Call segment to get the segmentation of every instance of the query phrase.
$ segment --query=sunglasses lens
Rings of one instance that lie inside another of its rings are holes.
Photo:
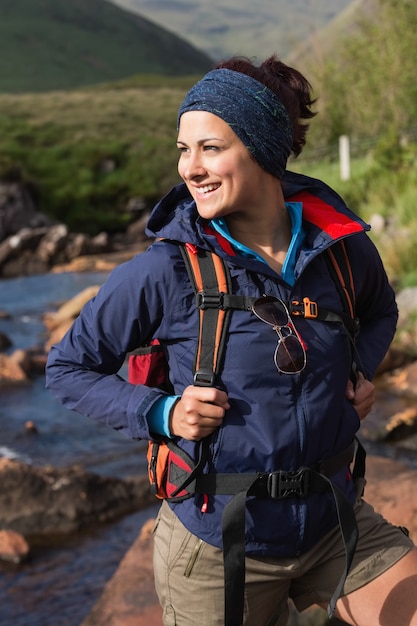
[[[281,339],[279,342],[275,352],[274,358],[276,366],[281,373],[296,373],[300,372],[304,369],[306,361],[305,352],[298,338],[294,334]]]
[[[291,323],[288,310],[283,302],[274,296],[263,296],[254,302],[252,309],[256,316],[264,322],[274,327],[279,338],[274,357],[275,364],[277,368],[281,373],[294,374],[301,372],[304,368],[306,364],[306,355],[302,344],[294,328]]]
[[[253,310],[258,317],[268,324],[275,326],[283,326],[287,324],[289,320],[287,311],[284,304],[279,300],[274,297],[264,296],[256,301],[253,306]]]

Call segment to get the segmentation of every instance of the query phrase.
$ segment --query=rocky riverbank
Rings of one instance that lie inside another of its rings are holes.
[[[125,233],[118,233],[111,235],[105,231],[93,237],[85,233],[71,233],[65,224],[53,222],[37,210],[28,189],[21,182],[0,182],[0,278],[10,278],[49,272],[58,265],[69,267],[82,257],[95,257],[95,265],[100,264],[99,256],[110,255],[110,260],[103,259],[102,263],[105,269],[124,257],[126,253],[142,249],[146,240],[144,229],[148,216],[144,203],[137,203],[141,209],[132,212],[132,221]]]

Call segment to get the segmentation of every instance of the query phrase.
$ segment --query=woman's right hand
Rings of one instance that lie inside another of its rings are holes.
[[[346,392],[346,397],[351,401],[357,412],[360,420],[362,420],[370,413],[375,401],[375,387],[373,383],[365,378],[361,372],[358,372],[357,380],[355,387],[351,381],[348,381]]]
[[[181,398],[174,406],[171,412],[169,428],[172,435],[193,441],[198,441],[211,434],[221,425],[226,412],[230,407],[227,394],[225,392],[213,387],[202,387],[190,385],[185,389]]]

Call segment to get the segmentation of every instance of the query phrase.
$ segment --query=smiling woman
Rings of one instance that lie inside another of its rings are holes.
[[[195,461],[196,468],[183,474],[188,497],[163,502],[155,525],[154,582],[164,611],[164,625],[245,626],[286,625],[290,597],[300,612],[313,604],[328,605],[328,611],[357,626],[376,625],[383,610],[384,622],[417,625],[417,602],[406,581],[417,572],[417,552],[408,536],[375,513],[363,498],[363,474],[353,463],[357,432],[375,400],[372,379],[394,335],[398,314],[395,299],[377,251],[366,233],[369,228],[325,183],[286,171],[288,156],[302,152],[314,101],[308,81],[296,70],[271,57],[257,67],[245,58],[233,58],[207,74],[187,92],[178,114],[179,173],[184,182],[171,190],[153,209],[146,232],[157,239],[146,252],[115,270],[60,343],[52,348],[47,367],[47,385],[66,405],[135,439],[174,442]],[[203,309],[231,308],[222,368],[203,380],[215,381],[202,385],[194,376],[193,358],[198,343],[213,345],[199,329]],[[157,338],[167,359],[173,392],[121,380],[117,373],[127,353]],[[197,255],[208,250],[221,257],[230,271],[231,293],[213,299],[211,282],[197,300],[178,242]],[[359,331],[354,340],[343,322],[344,307],[326,261],[330,248],[334,254],[343,245],[348,257]],[[307,303],[314,304],[314,311],[331,311],[333,321],[309,314]]]

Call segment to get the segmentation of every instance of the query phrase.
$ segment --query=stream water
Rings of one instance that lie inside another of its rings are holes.
[[[114,572],[123,556],[136,538],[144,522],[155,515],[157,506],[126,517],[88,532],[59,541],[53,540],[46,546],[34,548],[30,561],[18,567],[0,564],[0,626],[78,626],[89,612],[101,593],[104,585]],[[15,458],[36,465],[64,466],[79,462],[90,470],[105,475],[121,477],[145,472],[146,464],[144,446],[62,407],[45,388],[44,377],[40,376],[27,386],[14,388],[0,387],[0,457]],[[107,273],[68,273],[35,276],[0,281],[0,310],[9,314],[8,319],[0,319],[0,328],[13,342],[12,349],[42,345],[46,338],[42,317],[44,312],[53,310],[86,287],[104,282]],[[32,435],[25,431],[25,423],[28,419],[36,423],[38,434]]]

